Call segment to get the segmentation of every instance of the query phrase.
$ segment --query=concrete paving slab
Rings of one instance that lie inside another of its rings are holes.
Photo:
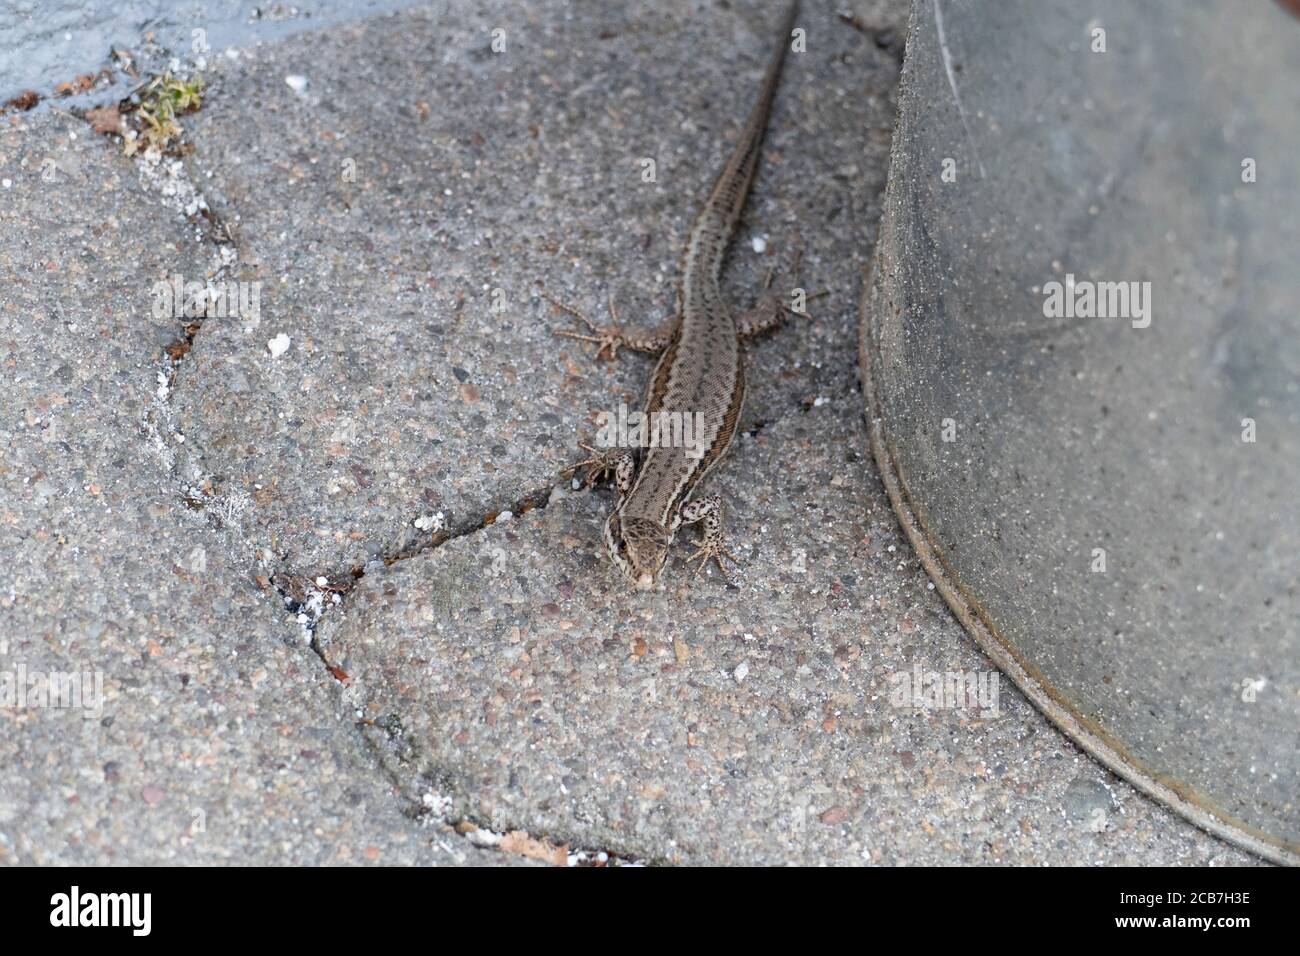
[[[0,600],[0,862],[25,864],[204,863],[446,863],[497,857],[407,817],[316,655],[284,641],[293,632],[275,601],[253,583],[251,550],[183,504],[168,461],[151,442],[146,422],[158,399],[166,345],[177,338],[179,322],[151,317],[150,290],[158,278],[204,268],[208,255],[187,226],[140,187],[133,167],[79,121],[50,114],[0,132],[0,366],[5,370],[0,419],[0,552],[6,569]]]
[[[677,555],[663,594],[631,594],[617,579],[598,541],[611,496],[559,489],[548,505],[364,576],[343,614],[326,615],[317,631],[327,657],[355,679],[351,691],[395,774],[412,791],[441,787],[458,798],[458,811],[500,829],[514,826],[659,862],[749,864],[975,863],[1242,864],[1251,860],[1143,798],[1081,754],[1025,701],[964,636],[909,549],[867,460],[858,397],[850,394],[780,421],[739,442],[714,484],[729,502],[730,544],[745,564],[730,587],[713,575],[692,581]],[[971,684],[972,697],[936,688],[955,677]]]
[[[24,771],[0,787],[0,853],[6,861],[513,863],[529,858],[485,851],[435,821],[453,821],[666,862],[835,862],[1250,863],[1250,859],[1144,800],[1062,739],[964,638],[908,549],[870,465],[854,382],[856,305],[883,184],[906,3],[809,10],[809,53],[790,60],[754,198],[725,282],[735,303],[748,302],[769,266],[805,247],[801,271],[816,317],[753,349],[748,434],[716,477],[744,569],[730,586],[674,568],[664,595],[631,596],[618,586],[597,543],[609,497],[559,490],[545,507],[477,525],[524,494],[545,496],[595,412],[639,399],[647,364],[596,365],[548,332],[567,323],[532,295],[534,281],[597,316],[612,290],[629,320],[668,310],[679,244],[752,96],[775,17],[761,4],[674,10],[458,3],[221,58],[203,112],[187,119],[191,175],[230,226],[242,255],[237,278],[263,282],[259,324],[209,319],[171,381],[156,376],[177,324],[145,321],[151,279],[210,268],[211,247],[136,189],[128,166],[35,128],[0,142],[0,167],[39,168],[43,158],[88,171],[52,200],[25,193],[2,228],[21,239],[3,309],[7,365],[20,377],[1,461],[15,586],[0,601],[10,641],[4,667],[101,671],[107,696],[102,718],[46,708],[0,708],[23,731],[0,742],[0,762]],[[324,615],[314,636],[350,686],[331,677],[256,578],[277,569],[340,568],[434,542],[410,520],[443,511],[458,536],[386,568],[373,562],[343,606]],[[65,331],[25,322],[31,311],[75,316]],[[657,183],[642,183],[639,159],[657,158]],[[202,512],[177,500],[200,485]],[[496,27],[506,30],[506,53],[490,50]],[[284,333],[290,346],[276,357],[266,344]]]
[[[536,296],[537,284],[604,322],[607,296],[615,294],[625,321],[652,323],[672,309],[681,240],[751,104],[776,28],[770,4],[573,5],[552,3],[453,3],[214,59],[209,104],[188,122],[194,178],[233,229],[248,278],[263,282],[261,324],[209,323],[179,378],[177,414],[200,471],[252,497],[248,532],[300,570],[342,569],[429,542],[433,532],[412,527],[414,519],[441,513],[454,528],[468,525],[546,487],[601,411],[639,402],[643,371],[591,361],[583,346],[551,335],[573,322]],[[905,4],[863,5],[862,20],[880,31],[852,27],[818,4],[806,13],[807,52],[790,57],[757,184],[725,283],[738,308],[754,301],[769,267],[778,267],[777,287],[829,292],[809,305],[813,315],[756,352],[747,419],[760,422],[839,386],[823,372],[843,350],[884,182]],[[289,349],[273,359],[266,344],[282,333]],[[655,162],[654,181],[643,181],[643,160]]]

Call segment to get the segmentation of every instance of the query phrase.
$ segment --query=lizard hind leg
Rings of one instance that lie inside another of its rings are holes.
[[[726,549],[721,529],[721,497],[715,493],[692,501],[683,507],[680,513],[682,524],[692,524],[703,521],[702,532],[695,552],[687,558],[687,562],[699,561],[694,574],[699,574],[712,558],[725,579],[726,575],[725,559],[739,567],[740,561]]]

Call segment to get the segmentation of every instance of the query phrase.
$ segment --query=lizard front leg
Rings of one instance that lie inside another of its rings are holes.
[[[809,296],[805,296],[797,309],[793,301],[788,304],[770,289],[775,270],[773,267],[768,273],[758,300],[752,308],[741,313],[736,318],[737,336],[743,340],[752,338],[779,327],[785,322],[788,316],[803,315],[812,318],[802,303],[827,295],[826,290]],[[796,259],[796,266],[802,258],[801,253]]]
[[[596,358],[606,351],[612,360],[617,358],[618,348],[623,347],[652,354],[659,354],[671,344],[680,321],[677,317],[670,318],[654,329],[635,327],[624,330],[620,323],[614,300],[611,294],[608,304],[613,321],[610,325],[601,326],[594,323],[582,312],[543,293],[538,293],[553,305],[581,321],[591,334],[568,331],[558,331],[553,334],[597,344]]]
[[[625,448],[612,448],[601,451],[584,443],[580,443],[580,448],[591,453],[592,457],[585,459],[567,467],[561,472],[562,476],[569,477],[585,466],[588,470],[584,478],[585,486],[590,487],[612,474],[621,499],[630,491],[635,475],[636,460],[633,451]]]
[[[737,335],[742,339],[749,339],[779,327],[785,322],[789,314],[794,314],[792,309],[786,306],[774,293],[764,291],[754,307],[739,314],[736,318]]]
[[[711,558],[715,561],[721,573],[726,577],[724,558],[739,566],[739,560],[725,548],[721,528],[721,497],[715,493],[689,502],[680,511],[681,524],[692,524],[703,521],[701,537],[695,552],[687,558],[687,562],[700,560],[694,574],[699,574]]]

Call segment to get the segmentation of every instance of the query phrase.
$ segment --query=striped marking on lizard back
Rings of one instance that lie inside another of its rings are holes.
[[[761,90],[734,149],[697,216],[684,247],[679,270],[678,302],[681,319],[675,340],[661,356],[647,390],[646,411],[700,415],[704,428],[695,438],[706,451],[700,458],[681,448],[651,448],[644,451],[638,474],[621,510],[628,517],[648,518],[667,526],[695,488],[725,454],[737,430],[745,394],[742,352],[733,318],[722,297],[719,281],[723,261],[755,174],[771,106],[797,8],[793,3],[784,22],[782,37],[766,69]]]

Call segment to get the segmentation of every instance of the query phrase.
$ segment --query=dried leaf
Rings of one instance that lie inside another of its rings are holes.
[[[343,684],[347,684],[351,682],[350,676],[340,667],[336,665],[327,664],[327,668],[334,678]]]
[[[557,866],[567,866],[568,861],[567,847],[558,847],[533,837],[522,831],[511,831],[502,837],[498,847],[504,851],[539,860]]]
[[[72,81],[58,84],[55,88],[55,95],[60,98],[64,98],[74,94],[87,92],[93,88],[96,78],[95,74],[83,74],[78,76]]]
[[[88,110],[86,116],[94,132],[101,134],[122,134],[121,116],[117,104],[107,106]]]
[[[40,100],[39,94],[34,91],[29,90],[21,93],[6,102],[5,106],[12,108],[19,111],[25,111],[30,110],[36,106]]]

